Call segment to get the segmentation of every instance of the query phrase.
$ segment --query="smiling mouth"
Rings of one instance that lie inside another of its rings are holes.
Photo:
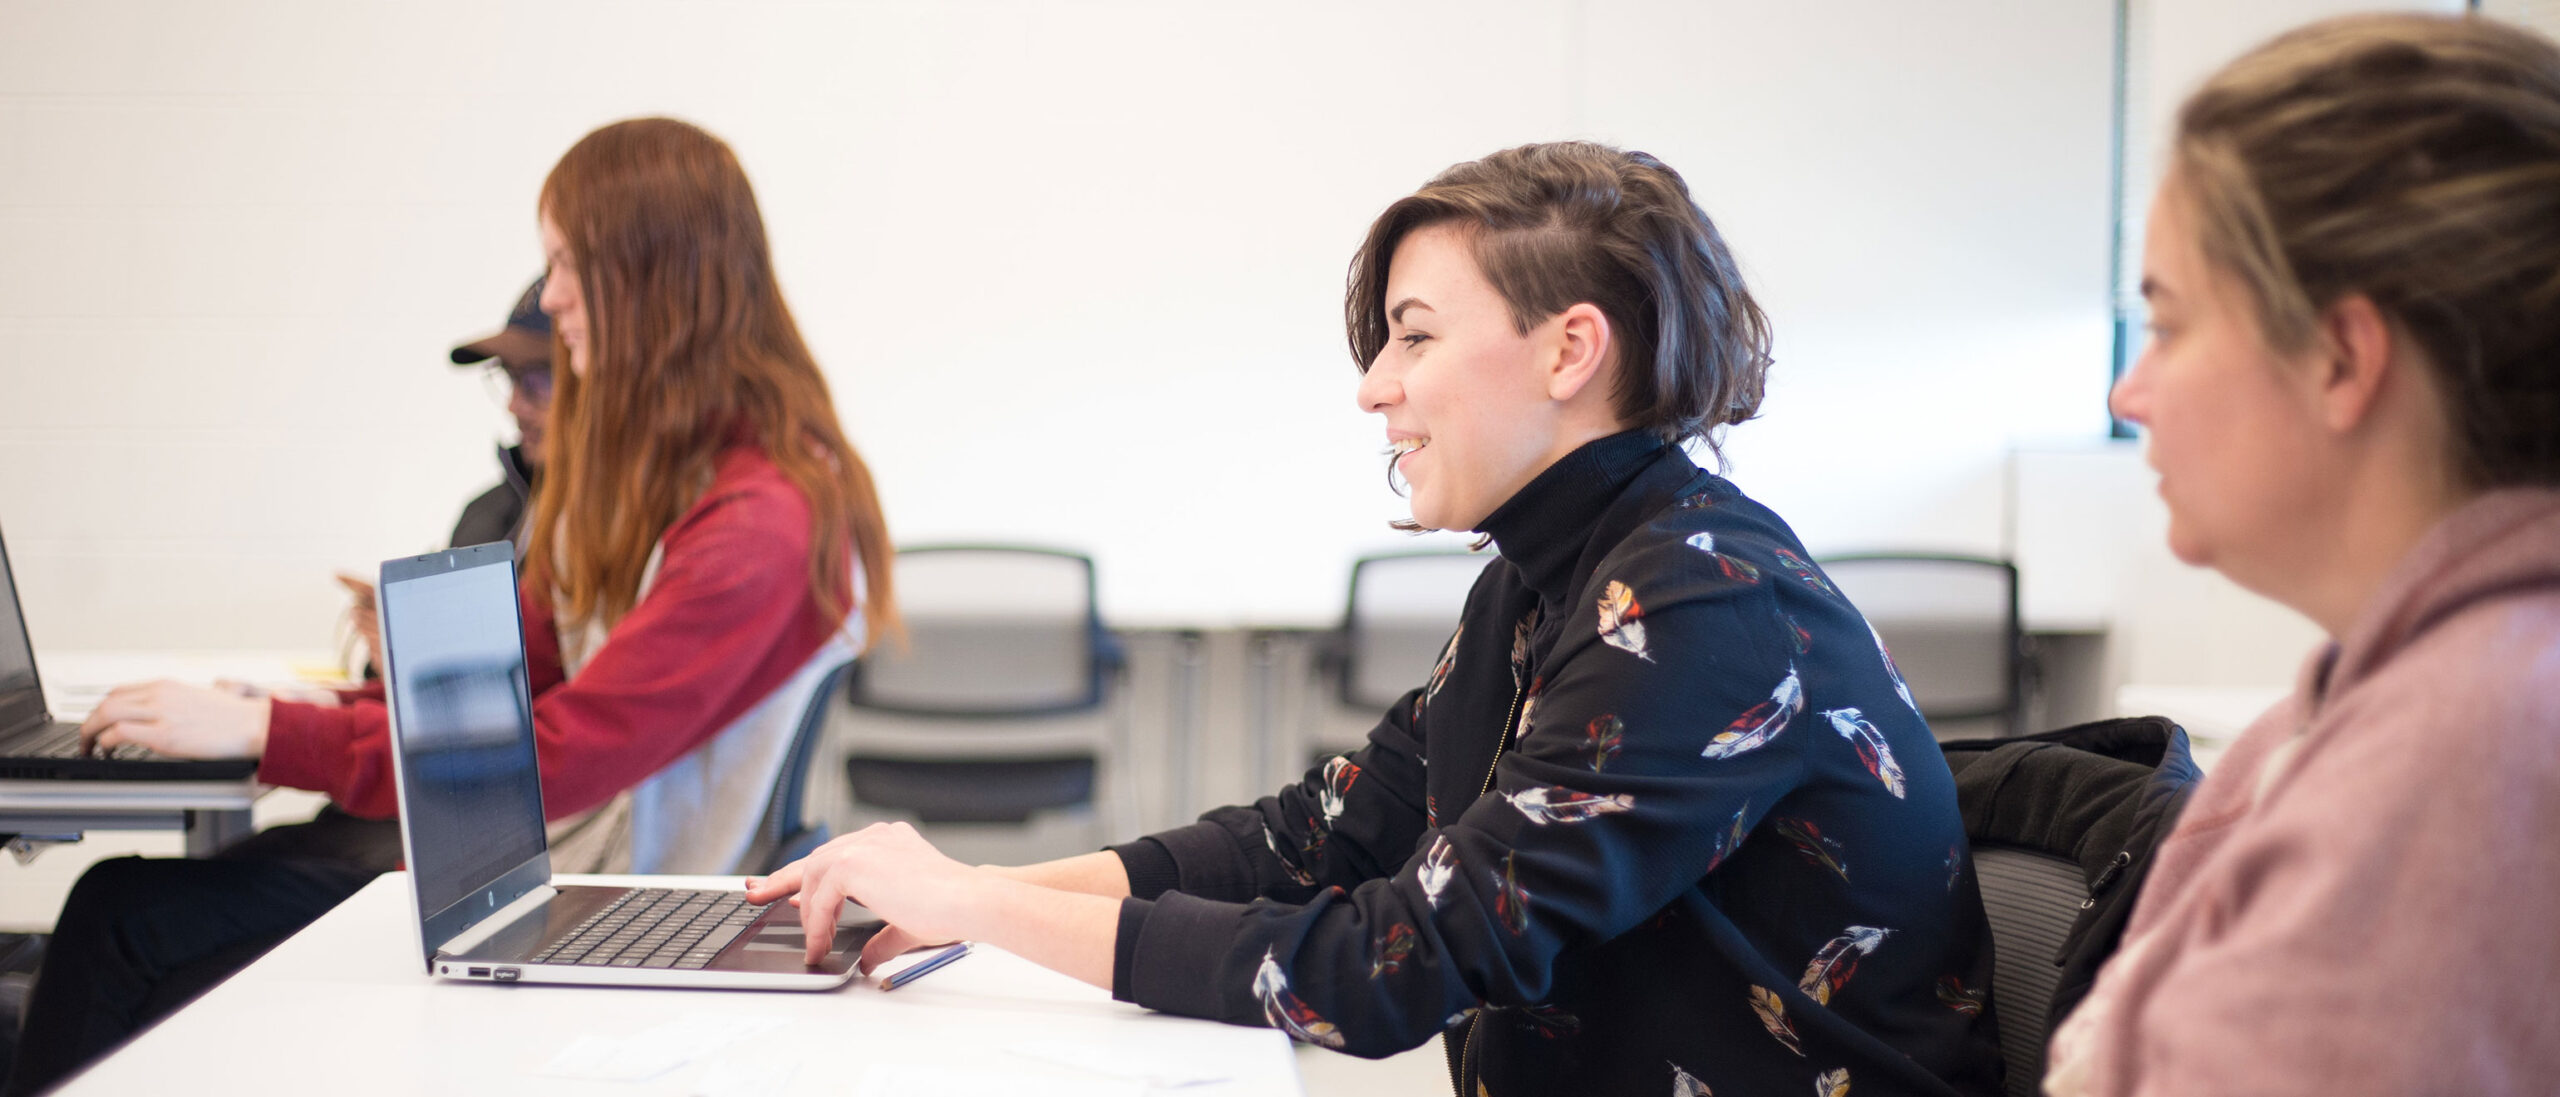
[[[1429,438],[1408,438],[1392,440],[1385,451],[1381,451],[1386,455],[1398,459],[1423,448],[1429,444]]]

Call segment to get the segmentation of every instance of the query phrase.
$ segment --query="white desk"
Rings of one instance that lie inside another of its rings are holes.
[[[833,992],[813,993],[515,986],[434,981],[424,974],[407,877],[390,873],[227,982],[74,1080],[62,1094],[184,1093],[279,1097],[290,1094],[591,1094],[615,1097],[678,1097],[728,1067],[789,1060],[798,1064],[775,1092],[865,1093],[865,1070],[922,1067],[1012,1076],[1003,1092],[1144,1094],[1143,1084],[1027,1056],[1014,1050],[1040,1041],[1112,1049],[1124,1059],[1211,1065],[1228,1080],[1178,1089],[1182,1097],[1292,1097],[1301,1093],[1290,1044],[1280,1032],[1157,1015],[1110,999],[1109,994],[984,945],[967,958],[895,992],[883,993],[868,978]],[[780,1025],[643,1082],[549,1078],[540,1073],[554,1056],[582,1036],[615,1036],[705,1017],[768,1019]],[[738,878],[656,878],[680,886],[735,886]],[[635,878],[569,877],[578,882],[629,883]]]
[[[252,831],[251,807],[264,791],[252,778],[194,782],[0,781],[0,833],[73,838],[91,830],[129,831],[175,829],[183,831],[189,856],[204,856]],[[224,678],[275,687],[302,686],[329,661],[324,652],[46,652],[38,657],[49,705],[56,719],[79,721],[115,685],[167,677],[202,685]]]

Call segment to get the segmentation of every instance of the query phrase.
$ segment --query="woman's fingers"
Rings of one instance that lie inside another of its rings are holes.
[[[785,866],[771,875],[760,879],[749,879],[745,891],[747,901],[759,905],[768,904],[783,896],[794,894],[800,889],[803,867],[808,862],[804,859]]]
[[[800,916],[806,940],[805,962],[812,966],[819,964],[832,947],[838,919],[845,899],[848,871],[845,862],[840,861],[801,895]]]

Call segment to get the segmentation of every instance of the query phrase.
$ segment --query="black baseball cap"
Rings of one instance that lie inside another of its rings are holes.
[[[553,327],[550,318],[538,305],[546,279],[538,278],[521,294],[500,331],[454,348],[450,358],[455,365],[469,365],[495,358],[508,367],[549,366],[551,356]]]

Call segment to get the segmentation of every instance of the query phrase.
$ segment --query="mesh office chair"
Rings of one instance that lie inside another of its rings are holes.
[[[1426,683],[1459,620],[1466,595],[1491,558],[1486,554],[1442,550],[1369,555],[1353,562],[1342,623],[1318,643],[1313,669],[1320,678],[1329,679],[1336,706],[1308,705],[1301,719],[1314,729],[1300,738],[1307,752],[1317,756],[1357,748],[1380,715],[1405,693]]]
[[[807,855],[832,836],[826,822],[808,820],[805,811],[805,791],[814,754],[835,697],[854,664],[848,662],[834,669],[817,684],[803,712],[777,777],[777,781],[755,835],[739,863],[739,872],[770,873]]]
[[[856,717],[848,722],[844,773],[854,802],[911,814],[923,822],[1024,823],[1036,812],[1096,803],[1103,763],[1125,753],[1125,718],[1108,710],[1126,660],[1097,613],[1094,562],[1080,553],[1018,546],[938,545],[900,549],[895,567],[906,642],[886,641],[856,664],[846,693]],[[1135,833],[1134,810],[1111,822],[1114,833]]]
[[[1878,553],[1824,557],[1819,566],[1869,620],[1885,644],[1939,740],[2018,734],[2022,729],[2027,662],[2024,634],[2018,614],[2018,569],[2003,560],[1955,555]]]
[[[2012,1097],[2039,1095],[2051,1029],[2086,993],[2099,965],[2116,947],[2147,869],[2149,850],[2169,831],[2200,775],[2191,760],[2183,730],[2162,717],[2106,720],[2033,736],[1951,742],[1941,745],[1951,770],[1995,951],[1991,999],[2007,1069],[2006,1092]]]
[[[1428,680],[1460,617],[1466,596],[1490,558],[1476,553],[1434,551],[1375,555],[1354,560],[1344,616],[1323,665],[1335,677],[1337,697],[1344,706],[1376,713]]]

